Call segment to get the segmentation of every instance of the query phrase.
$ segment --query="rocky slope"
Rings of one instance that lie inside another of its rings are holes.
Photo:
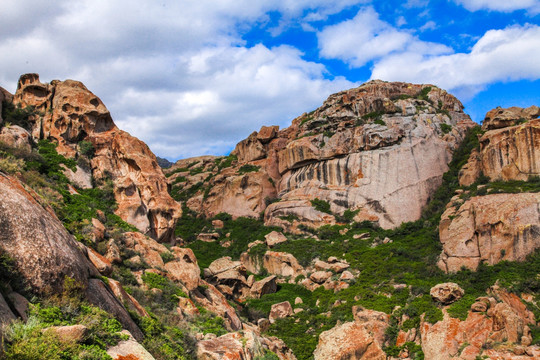
[[[146,144],[116,127],[106,106],[80,82],[71,80],[61,81],[55,80],[48,84],[41,83],[37,74],[22,75],[13,99],[14,105],[24,107],[33,106],[40,114],[31,118],[31,133],[34,140],[45,139],[53,140],[58,144],[57,151],[68,158],[80,159],[89,154],[80,147],[84,141],[92,143],[93,151],[90,162],[79,161],[76,172],[70,175],[80,187],[92,187],[91,179],[98,181],[113,180],[118,207],[116,213],[139,230],[160,241],[170,241],[174,238],[172,232],[176,220],[180,214],[179,206],[169,196],[165,179],[155,157]]]
[[[237,160],[236,165],[218,172],[208,168],[193,181],[189,172],[181,172],[177,175],[187,178],[188,184],[208,179],[208,191],[189,200],[186,205],[209,216],[224,211],[235,216],[257,216],[264,210],[265,224],[279,226],[296,233],[300,224],[314,227],[341,222],[335,215],[343,215],[345,211],[354,212],[354,221],[367,220],[377,222],[384,228],[393,228],[405,221],[413,221],[419,218],[422,209],[440,184],[453,150],[460,144],[467,129],[475,125],[463,111],[463,106],[455,97],[434,86],[373,81],[358,88],[331,95],[319,109],[296,118],[290,127],[279,131],[277,127],[264,127],[239,143],[231,155]],[[330,207],[325,212],[314,205],[313,200],[325,201]],[[199,161],[189,158],[178,163],[170,171],[184,167],[187,161]]]
[[[323,106],[294,120],[290,128],[265,127],[249,136],[227,157],[205,156],[181,160],[167,170],[167,180],[147,146],[116,127],[104,105],[78,81],[40,83],[37,75],[24,75],[13,98],[5,90],[0,137],[0,325],[8,360],[34,350],[46,358],[125,359],[445,359],[528,359],[540,357],[540,301],[538,237],[540,181],[530,177],[537,169],[535,132],[537,109],[497,109],[487,114],[480,140],[457,98],[434,86],[376,81],[330,96]]]

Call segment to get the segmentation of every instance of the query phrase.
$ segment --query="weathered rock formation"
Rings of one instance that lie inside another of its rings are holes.
[[[452,272],[459,271],[462,266],[475,270],[482,261],[492,265],[502,260],[523,261],[527,255],[540,246],[540,193],[521,193],[519,194],[495,194],[474,197],[454,207],[452,201],[442,216],[439,229],[440,238],[443,248],[438,265],[442,270]]]
[[[480,149],[472,154],[469,161],[460,173],[460,184],[468,186],[472,184],[482,173],[491,180],[526,180],[531,176],[540,176],[540,155],[538,151],[540,144],[540,119],[537,119],[540,114],[540,109],[536,105],[525,109],[514,107],[506,109],[497,108],[488,112],[483,123],[482,129],[486,131],[479,139]]]
[[[38,74],[28,74],[21,76],[13,102],[21,107],[32,106],[40,113],[32,118],[32,135],[34,139],[49,139],[58,143],[57,151],[66,157],[75,158],[83,156],[79,145],[82,140],[92,142],[95,152],[91,160],[91,169],[80,168],[80,171],[91,173],[97,181],[113,180],[116,199],[119,205],[116,213],[129,223],[150,236],[161,241],[172,240],[174,225],[180,214],[180,206],[168,195],[168,185],[155,157],[146,144],[116,127],[109,112],[103,103],[81,83],[73,80],[60,81],[54,80],[48,84],[40,83]]]
[[[530,347],[531,338],[529,325],[534,324],[534,315],[526,307],[516,295],[508,293],[494,286],[490,291],[490,297],[480,298],[477,302],[484,302],[486,313],[475,311],[475,304],[464,321],[450,317],[444,309],[444,319],[433,325],[423,321],[420,327],[422,347],[426,359],[474,359],[478,357],[486,356],[491,359],[520,359],[518,352],[525,353],[525,348],[533,357],[540,355],[540,347]],[[496,346],[505,342],[504,346]],[[523,358],[531,358],[527,356]]]
[[[236,216],[257,216],[264,209],[266,225],[278,225],[289,231],[299,232],[298,226],[302,224],[315,227],[340,221],[334,215],[342,215],[347,210],[356,211],[356,221],[368,220],[377,221],[384,228],[394,227],[405,221],[417,220],[424,205],[440,184],[453,151],[462,140],[466,130],[475,124],[462,112],[463,106],[455,97],[434,86],[372,81],[357,88],[331,95],[319,109],[294,119],[290,127],[279,131],[277,127],[264,127],[239,143],[232,154],[238,158],[232,167],[208,172],[208,189],[204,195],[202,189],[187,205],[208,215],[212,215],[224,211]],[[332,213],[318,209],[311,203],[315,198],[328,202]],[[268,201],[277,197],[279,202]]]

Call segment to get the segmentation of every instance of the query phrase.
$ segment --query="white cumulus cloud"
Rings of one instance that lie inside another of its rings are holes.
[[[506,12],[510,12],[518,10],[527,10],[535,14],[540,13],[540,1],[536,0],[467,0],[453,0],[457,3],[462,5],[470,11],[486,10]]]
[[[451,49],[444,45],[435,43],[421,41],[409,31],[397,29],[388,23],[381,20],[375,10],[370,6],[359,11],[354,18],[325,28],[318,34],[320,53],[322,57],[340,59],[355,67],[360,67],[371,61],[377,60],[391,55],[414,51],[422,55],[432,55],[451,52]]]
[[[376,63],[372,72],[372,78],[382,78],[387,80],[406,81],[424,83],[432,83],[449,90],[455,90],[458,95],[471,96],[489,84],[500,81],[535,80],[540,78],[540,27],[535,25],[526,25],[522,26],[514,26],[499,30],[491,30],[486,32],[476,43],[468,53],[459,53],[436,56],[424,56],[414,52],[388,57]]]

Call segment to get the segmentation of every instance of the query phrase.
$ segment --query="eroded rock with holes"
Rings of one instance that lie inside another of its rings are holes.
[[[459,285],[455,283],[447,282],[449,283],[442,283],[435,286],[430,289],[430,294],[432,298],[442,304],[447,305],[461,299],[465,293],[463,289]]]
[[[72,159],[81,155],[80,142],[85,141],[91,142],[95,150],[91,163],[93,177],[100,182],[111,178],[114,186],[114,193],[118,206],[116,213],[124,220],[138,228],[142,232],[160,241],[171,241],[176,220],[181,214],[180,205],[171,198],[167,190],[167,183],[155,156],[143,142],[116,127],[109,112],[101,100],[87,89],[81,82],[70,80],[62,81],[54,80],[47,84],[41,83],[37,74],[25,74],[20,77],[17,90],[13,100],[15,104],[22,107],[33,106],[43,115],[32,117],[32,136],[36,139],[50,139],[58,143],[57,152]]]

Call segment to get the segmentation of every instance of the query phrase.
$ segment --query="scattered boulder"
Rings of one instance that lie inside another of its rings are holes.
[[[128,307],[128,309],[137,313],[141,317],[148,317],[149,315],[145,308],[131,295],[127,293],[119,282],[113,279],[108,278],[108,283],[109,287],[117,299],[123,304]]]
[[[155,358],[139,343],[137,341],[129,332],[125,330],[121,332],[129,336],[129,339],[120,341],[116,346],[111,347],[107,350],[107,354],[113,358],[113,360],[155,360]]]
[[[201,280],[198,287],[190,292],[191,298],[196,302],[224,319],[226,328],[230,331],[240,330],[242,328],[242,324],[233,307],[228,302],[225,296],[212,285],[203,280]]]
[[[277,291],[277,284],[275,275],[271,275],[259,281],[254,282],[251,288],[251,295],[256,298],[259,298],[264,295],[274,293]]]
[[[217,220],[212,220],[212,226],[216,229],[222,229],[224,226],[224,224],[222,220],[216,219]]]
[[[146,263],[152,267],[157,268],[163,268],[165,264],[160,254],[168,252],[168,249],[163,245],[157,242],[157,241],[138,232],[127,232],[123,234],[124,243],[126,247],[132,249],[138,253],[139,253],[142,259]]]
[[[122,261],[122,259],[119,248],[114,239],[110,239],[107,244],[107,251],[105,255],[105,258],[110,262],[114,264],[120,264]]]
[[[291,305],[288,301],[284,301],[286,302],[283,302],[272,305],[271,310],[269,315],[269,319],[270,323],[273,323],[278,319],[293,315],[293,310]]]
[[[171,250],[175,257],[173,261],[168,262],[163,266],[167,272],[167,276],[173,281],[180,282],[190,291],[195,289],[199,285],[200,277],[200,270],[195,256],[192,250],[188,248],[172,247]]]
[[[215,242],[219,237],[220,236],[219,233],[215,232],[213,233],[199,233],[196,239],[204,242]]]
[[[303,268],[292,254],[281,252],[267,251],[263,258],[263,267],[271,274],[286,277],[290,276],[290,277],[294,278],[305,273]]]
[[[431,297],[435,300],[445,305],[450,304],[462,298],[464,294],[464,290],[455,283],[441,283],[431,288],[430,293]]]
[[[237,332],[227,334],[214,338],[197,342],[197,359],[206,360],[237,359],[253,359],[264,356],[265,352],[260,339],[253,331],[247,331],[242,334]]]
[[[62,326],[55,326],[44,329],[43,332],[53,332],[61,341],[68,342],[82,343],[86,339],[89,334],[89,330],[85,325],[76,324],[78,325]]]
[[[107,258],[106,258],[91,248],[88,248],[87,253],[89,259],[92,263],[98,270],[100,273],[106,276],[110,275],[112,272],[112,265]]]
[[[282,232],[273,231],[266,235],[265,236],[267,246],[271,248],[280,243],[284,242],[288,241],[287,240],[286,236],[281,233]]]
[[[204,270],[204,274],[207,281],[215,286],[223,293],[230,298],[246,297],[249,293],[249,288],[246,277],[247,273],[245,268],[240,261],[232,261],[230,257],[222,257],[212,262],[208,268]]]
[[[315,360],[339,359],[378,360],[386,360],[386,355],[379,344],[369,335],[364,326],[356,322],[348,322],[321,333],[319,337],[319,341],[313,355]]]
[[[312,281],[318,284],[321,284],[328,280],[332,275],[332,273],[328,271],[317,271],[313,273],[312,273],[309,277]]]

